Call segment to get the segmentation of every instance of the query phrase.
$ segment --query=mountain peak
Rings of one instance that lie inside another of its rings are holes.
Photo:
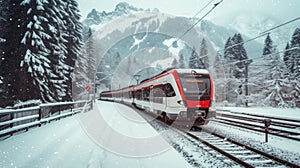
[[[121,2],[117,4],[114,11],[116,13],[120,13],[121,15],[125,14],[129,14],[133,12],[143,11],[143,9],[139,9],[135,7],[130,5],[126,2]]]
[[[83,22],[89,26],[94,25],[98,25],[104,22],[104,21],[108,21],[120,16],[127,15],[142,11],[147,11],[141,8],[137,8],[131,5],[126,2],[119,2],[115,7],[114,11],[108,12],[104,11],[100,12],[95,9],[92,9],[90,13],[88,13],[87,17]],[[157,12],[157,8],[155,11]]]

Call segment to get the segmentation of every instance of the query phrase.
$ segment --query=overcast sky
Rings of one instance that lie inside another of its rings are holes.
[[[261,14],[262,13],[278,19],[280,21],[284,22],[295,18],[300,16],[300,0],[223,0],[223,2],[211,13],[205,18],[213,21],[221,23],[229,19],[233,15],[239,14],[245,11],[253,13]],[[192,17],[211,0],[78,0],[80,9],[84,18],[85,18],[88,13],[94,8],[100,11],[104,11],[108,12],[114,10],[116,4],[124,1],[136,7],[145,9],[150,8],[150,9],[157,8],[162,12],[174,15],[181,16],[187,16]],[[217,3],[219,0],[214,0],[210,6],[205,9],[208,10],[213,6],[213,3]],[[198,17],[204,16],[205,11],[198,15]]]

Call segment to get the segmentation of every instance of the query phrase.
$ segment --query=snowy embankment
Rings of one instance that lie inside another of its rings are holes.
[[[78,117],[74,116],[40,127],[36,129],[29,130],[28,132],[19,134],[0,142],[0,167],[72,167],[86,167],[90,160],[93,155],[93,152],[99,150],[96,145],[92,143],[89,139],[84,133],[80,127],[76,118]]]
[[[252,131],[250,130],[227,125],[216,122],[210,122],[205,128],[217,133],[225,136],[258,149],[266,152],[273,155],[278,156],[278,157],[300,165],[300,141],[291,140],[284,138],[276,136],[270,135],[268,136],[269,141],[265,143],[265,134],[263,133]],[[247,114],[278,118],[288,119],[295,120],[300,120],[300,109],[283,109],[266,107],[260,108],[253,108],[231,107],[224,107],[220,108],[217,108],[217,111],[220,111],[220,113],[233,114],[239,116]]]

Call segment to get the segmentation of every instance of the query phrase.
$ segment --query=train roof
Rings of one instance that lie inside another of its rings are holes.
[[[209,74],[209,71],[206,69],[185,69],[169,68],[171,69],[167,69],[159,74],[155,76],[148,79],[142,80],[139,84],[135,85],[132,85],[121,89],[110,91],[106,91],[102,92],[103,94],[112,93],[117,93],[121,91],[134,89],[134,87],[141,85],[144,83],[151,81],[166,75],[172,73],[176,71],[177,73],[181,74],[190,73],[205,74]]]
[[[151,80],[159,78],[175,71],[178,73],[182,74],[186,73],[190,73],[205,74],[209,74],[209,71],[206,69],[180,69],[174,68],[171,68],[167,69],[163,71],[159,74],[150,78],[142,80],[139,85],[146,82],[151,81]]]
[[[194,73],[205,74],[209,74],[209,71],[206,69],[174,69],[179,73]]]

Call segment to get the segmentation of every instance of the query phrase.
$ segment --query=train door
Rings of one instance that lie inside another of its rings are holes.
[[[165,97],[165,107],[167,108],[173,106],[174,106],[175,103],[176,105],[176,101],[174,102],[173,98],[176,96],[175,91],[173,87],[170,83],[166,83],[165,85],[164,83],[163,89]]]
[[[153,110],[154,111],[158,112],[158,113],[162,111],[165,111],[166,104],[164,103],[166,102],[165,95],[163,89],[163,85],[156,85],[158,86],[153,86],[151,87],[150,98],[151,106]]]

